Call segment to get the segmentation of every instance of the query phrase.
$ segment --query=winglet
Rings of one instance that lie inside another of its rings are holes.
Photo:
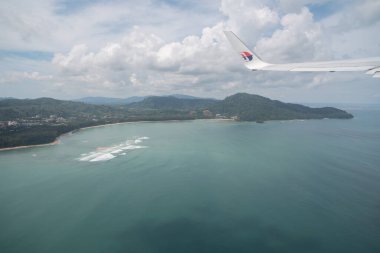
[[[270,65],[270,64],[263,61],[262,61],[260,57],[258,56],[247,47],[232,31],[224,31],[225,35],[236,52],[240,54],[244,61],[244,63],[247,68],[252,70],[261,69],[262,67]]]

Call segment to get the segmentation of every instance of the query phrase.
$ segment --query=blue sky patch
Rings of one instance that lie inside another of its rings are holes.
[[[331,2],[327,2],[329,3],[321,4],[313,4],[307,5],[307,6],[312,13],[315,21],[319,21],[335,13],[339,7],[340,6],[339,3]]]
[[[50,52],[40,51],[22,51],[4,50],[0,50],[0,59],[5,58],[15,58],[13,57],[20,58],[25,58],[29,59],[45,61],[49,61],[53,58],[54,54],[55,53]]]
[[[57,7],[56,11],[58,14],[67,15],[71,14],[75,12],[80,11],[89,6],[93,5],[97,3],[105,3],[108,1],[102,0],[62,0],[57,2]]]

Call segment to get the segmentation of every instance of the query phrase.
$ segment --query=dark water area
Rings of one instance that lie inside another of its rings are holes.
[[[346,109],[356,117],[349,120],[278,121],[261,124],[241,122],[206,120],[178,122],[131,123],[87,129],[61,138],[61,144],[55,146],[0,152],[0,252],[164,252],[356,252],[380,252],[380,108],[350,107]]]

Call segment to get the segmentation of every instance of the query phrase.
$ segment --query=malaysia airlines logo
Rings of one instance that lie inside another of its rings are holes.
[[[251,53],[244,51],[245,52],[241,52],[240,54],[246,62],[249,62],[253,60],[253,55]]]

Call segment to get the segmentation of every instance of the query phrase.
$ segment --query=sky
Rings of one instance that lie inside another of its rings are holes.
[[[13,0],[0,2],[0,97],[32,98],[47,97],[62,99],[73,99],[90,96],[124,97],[154,95],[184,94],[205,97],[223,98],[238,92],[246,92],[288,102],[316,103],[380,103],[380,80],[360,72],[311,73],[293,72],[252,72],[247,70],[224,36],[223,30],[232,30],[264,60],[273,63],[331,60],[380,56],[380,0],[205,0],[201,1],[185,0],[37,0],[33,1]]]

